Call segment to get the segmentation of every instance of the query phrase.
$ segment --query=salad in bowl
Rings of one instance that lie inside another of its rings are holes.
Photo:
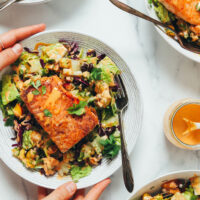
[[[134,194],[130,200],[136,200],[140,199],[145,200],[195,200],[199,199],[200,193],[200,174],[198,170],[197,171],[193,170],[190,171],[188,170],[185,171],[173,172],[155,179],[140,189]]]
[[[163,23],[168,24],[173,29],[177,30],[179,35],[188,42],[200,46],[200,5],[199,1],[187,1],[181,0],[177,1],[171,0],[170,1],[166,0],[149,0],[151,6],[153,4],[155,12],[159,18]],[[175,36],[173,32],[168,29],[167,28],[166,32],[169,36],[173,37]]]
[[[127,143],[127,149],[129,154],[133,149],[140,131],[142,119],[142,106],[139,92],[136,81],[127,65],[119,55],[110,47],[97,39],[87,35],[63,30],[64,31],[49,31],[37,34],[21,42],[24,48],[24,51],[20,58],[11,66],[6,68],[0,72],[1,103],[0,118],[1,133],[0,148],[0,157],[5,164],[18,175],[35,184],[48,188],[54,189],[72,179],[77,182],[77,189],[91,186],[112,175],[121,166],[120,145],[120,136],[115,98],[119,89],[118,85],[115,81],[115,77],[120,75],[126,87],[129,99],[128,109],[124,113],[125,138]]]
[[[145,2],[148,11],[151,16],[158,19],[162,22],[168,25],[172,29],[174,29],[185,42],[185,43],[189,43],[195,47],[199,48],[200,44],[200,12],[199,5],[200,7],[199,1],[189,0],[190,1],[180,0],[177,1],[173,0],[146,0]],[[178,51],[182,54],[195,61],[200,62],[200,58],[198,54],[194,53],[182,48],[176,41],[172,39],[176,35],[169,29],[160,28],[156,28],[163,38],[172,46]]]
[[[37,43],[34,49],[24,48],[24,51],[18,60],[12,66],[12,72],[3,76],[0,89],[1,93],[0,98],[0,105],[4,116],[5,126],[13,126],[15,134],[13,140],[13,155],[21,161],[26,168],[37,171],[46,176],[53,176],[56,172],[60,176],[71,176],[74,181],[78,181],[81,178],[90,174],[92,167],[100,165],[103,157],[113,159],[118,153],[120,149],[120,139],[117,109],[115,102],[115,98],[118,88],[114,78],[116,74],[120,74],[120,70],[109,57],[104,54],[98,55],[94,49],[80,49],[77,43],[62,39],[55,43]]]

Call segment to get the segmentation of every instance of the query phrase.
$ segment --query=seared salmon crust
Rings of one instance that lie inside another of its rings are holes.
[[[174,14],[176,15],[180,18],[193,25],[200,25],[200,13],[196,8],[196,7],[199,2],[199,0],[159,0],[159,2],[163,4],[166,8]]]
[[[36,89],[32,87],[32,86],[22,90],[21,95],[22,100],[24,101],[29,111],[33,114],[35,118],[42,127],[49,135],[52,140],[57,146],[62,153],[67,151],[87,135],[95,128],[98,123],[98,119],[97,114],[95,109],[91,107],[86,107],[86,113],[81,116],[77,116],[69,114],[67,110],[68,108],[73,106],[74,103],[73,96],[70,96],[67,91],[63,88],[61,79],[56,76],[49,77],[44,77],[40,79],[41,85],[39,88],[40,94],[36,95],[32,93]],[[42,93],[42,87],[46,88],[45,94]]]

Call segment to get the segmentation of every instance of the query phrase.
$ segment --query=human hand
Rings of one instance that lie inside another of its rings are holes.
[[[42,31],[46,28],[45,24],[39,24],[37,25],[29,26],[12,30],[6,33],[0,35],[0,71],[5,67],[11,64],[17,60],[17,59],[21,54],[23,50],[23,47],[18,43],[17,42],[22,40],[30,36]]]
[[[47,196],[47,189],[40,187],[38,187],[38,200],[68,200],[74,197],[73,200],[98,200],[101,195],[108,185],[109,185],[111,181],[110,179],[106,179],[93,186],[93,187],[87,194],[87,195],[84,194],[84,190],[77,190],[76,184],[74,182],[70,182],[66,183],[59,187]]]

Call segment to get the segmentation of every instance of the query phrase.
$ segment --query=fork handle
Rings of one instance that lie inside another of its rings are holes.
[[[169,28],[168,25],[164,24],[163,23],[148,16],[139,11],[138,11],[135,9],[117,0],[110,0],[110,2],[114,4],[114,5],[122,10],[138,17],[151,22],[157,25],[161,26],[165,28],[167,28],[171,30],[170,26]]]
[[[0,11],[1,11],[6,8],[10,5],[16,2],[18,0],[7,0],[7,1],[3,3],[0,7]]]
[[[109,1],[115,5],[115,6],[124,11],[131,14],[143,19],[147,21],[151,22],[155,24],[155,26],[159,27],[160,26],[168,29],[175,33],[175,34],[177,38],[173,37],[171,37],[173,40],[178,41],[181,46],[182,47],[186,49],[180,37],[176,32],[177,31],[175,31],[166,24],[163,23],[153,18],[146,15],[139,11],[138,11],[135,9],[117,0],[111,0]],[[199,51],[198,51],[194,51],[192,52],[199,53]]]
[[[123,177],[125,185],[127,189],[130,193],[132,192],[134,187],[134,182],[131,167],[128,154],[127,152],[126,143],[124,135],[124,131],[123,122],[122,118],[123,110],[121,112],[120,110],[118,114],[119,120],[120,129],[121,145],[121,149],[122,161]]]

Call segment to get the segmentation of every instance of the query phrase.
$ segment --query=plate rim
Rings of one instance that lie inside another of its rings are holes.
[[[154,27],[164,40],[173,48],[178,52],[187,58],[188,58],[193,61],[200,63],[200,55],[198,54],[193,53],[187,50],[182,48],[178,43],[178,42],[175,41],[169,36],[157,27],[154,25],[153,25]],[[151,9],[153,9],[153,5],[152,8],[150,6],[148,2],[148,0],[144,0],[145,4],[145,8],[149,16],[153,17],[154,19],[154,16],[152,16]],[[156,15],[156,19],[160,21],[160,20]]]
[[[137,89],[137,96],[139,104],[138,105],[138,109],[140,112],[140,120],[139,118],[140,123],[137,130],[138,134],[137,132],[134,143],[132,143],[132,146],[128,152],[129,157],[130,155],[134,149],[137,141],[142,129],[143,125],[143,102],[140,88],[136,79],[129,66],[126,62],[120,55],[120,54],[109,45],[103,41],[95,37],[88,34],[71,30],[65,29],[55,29],[53,30],[49,30],[38,33],[20,42],[24,42],[27,40],[32,39],[41,35],[60,32],[69,33],[85,36],[90,38],[96,40],[101,43],[107,47],[114,53],[115,53],[120,60],[123,61],[132,77],[135,81],[134,83]],[[28,178],[24,176],[18,171],[16,173],[13,168],[9,167],[10,165],[11,164],[7,164],[6,159],[3,159],[3,153],[1,143],[0,141],[0,158],[6,165],[6,166],[16,174],[22,178],[36,185],[51,189],[55,189],[54,185],[53,187],[52,187],[43,183],[41,183],[38,185],[37,181],[28,179]],[[93,185],[111,176],[122,166],[121,161],[120,164],[117,166],[116,166],[114,170],[109,173],[109,175],[103,176],[103,175],[97,180],[93,181]],[[77,189],[78,189],[86,188],[92,186],[91,184],[88,184],[82,187],[79,187],[77,182]],[[24,168],[27,170],[29,169]],[[121,154],[120,151],[119,154]]]

